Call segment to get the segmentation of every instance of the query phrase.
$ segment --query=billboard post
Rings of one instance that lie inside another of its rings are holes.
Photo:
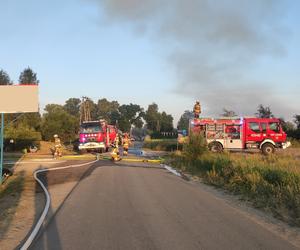
[[[4,131],[4,113],[19,113],[34,112],[38,112],[39,108],[38,101],[38,85],[25,84],[27,85],[0,85],[0,110],[1,118],[0,141],[0,186],[3,178],[3,165]]]

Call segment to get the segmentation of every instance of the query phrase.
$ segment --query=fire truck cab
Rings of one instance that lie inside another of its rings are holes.
[[[225,149],[234,150],[259,149],[265,154],[272,154],[276,148],[281,148],[285,149],[291,145],[287,140],[287,135],[283,130],[279,119],[275,118],[256,118],[252,117],[246,118],[237,118],[220,118],[216,119],[206,118],[195,118],[190,121],[190,132],[202,132],[206,139],[209,149],[214,152],[220,152]]]
[[[118,130],[115,126],[106,124],[106,121],[102,120],[98,121],[93,121],[83,122],[80,127],[79,142],[79,150],[81,153],[85,153],[87,151],[92,151],[101,152],[108,151],[109,148],[111,144],[115,139],[116,135],[117,137]]]

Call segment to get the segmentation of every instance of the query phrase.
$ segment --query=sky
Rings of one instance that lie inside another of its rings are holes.
[[[29,0],[25,1],[11,0],[0,0],[0,67],[8,73],[13,81],[17,82],[21,71],[29,66],[36,72],[40,83],[40,104],[42,108],[49,103],[62,103],[70,97],[88,96],[95,100],[102,98],[118,101],[122,104],[136,103],[145,108],[153,102],[157,103],[160,109],[172,114],[176,121],[185,110],[191,110],[196,99],[201,102],[204,116],[219,116],[224,108],[231,110],[242,116],[254,114],[259,104],[270,107],[276,116],[291,120],[294,114],[300,114],[300,59],[300,2],[289,0],[226,0],[222,1],[212,0],[79,0]]]

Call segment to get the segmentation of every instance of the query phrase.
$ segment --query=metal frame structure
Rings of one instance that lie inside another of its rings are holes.
[[[4,113],[19,113],[38,112],[39,108],[38,101],[38,85],[34,84],[21,84],[19,85],[1,85],[0,98],[0,110],[1,118],[0,141],[0,185],[2,184],[3,178],[3,162],[4,154],[3,156],[4,146]]]

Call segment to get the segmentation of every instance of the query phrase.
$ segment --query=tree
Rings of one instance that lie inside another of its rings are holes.
[[[300,130],[300,115],[295,115],[294,117],[294,121],[296,125],[298,130]]]
[[[118,126],[121,131],[125,132],[129,132],[131,128],[131,124],[130,121],[123,116],[118,120]]]
[[[234,112],[236,111],[230,110],[225,109],[227,108],[223,108],[223,114],[222,112],[221,116],[226,117],[234,117],[238,115]]]
[[[119,103],[116,101],[109,101],[105,98],[98,100],[97,107],[98,117],[106,120],[110,123],[111,123],[112,113],[117,111],[119,107]]]
[[[130,103],[131,104],[127,105],[125,104],[120,106],[118,110],[119,110],[120,116],[120,121],[119,125],[121,130],[126,131],[128,132],[130,129],[132,125],[136,125],[141,128],[143,125],[142,117],[143,115],[143,110],[139,105]]]
[[[155,103],[153,103],[149,105],[147,110],[145,113],[145,120],[147,124],[147,128],[152,131],[159,132],[160,130],[160,121],[159,117],[160,115],[158,111],[158,105]]]
[[[256,115],[257,117],[262,118],[270,118],[274,117],[274,116],[271,111],[270,107],[264,107],[261,103],[258,107],[258,109]]]
[[[165,112],[160,113],[158,110],[158,105],[154,103],[153,103],[148,106],[147,112],[146,110],[144,117],[144,118],[147,124],[147,128],[151,131],[156,135],[161,132],[172,132],[173,130],[173,117]]]
[[[137,118],[133,121],[133,125],[137,128],[142,128],[144,124],[143,120],[142,120],[144,116],[144,112],[141,112]]]
[[[132,124],[141,128],[143,125],[142,116],[143,118],[143,110],[139,105],[130,103],[129,105],[125,104],[120,106],[116,109],[116,103],[114,104],[113,102],[108,105],[108,103],[106,103],[107,105],[107,109],[105,110],[111,110],[113,111],[109,111],[109,119],[110,123],[118,125],[119,129],[125,132],[129,132],[131,128]],[[109,107],[110,104],[110,109]]]
[[[25,113],[21,114],[17,114],[19,115],[18,118],[15,123],[18,124],[23,124],[25,126],[29,127],[30,129],[34,129],[36,131],[40,131],[41,127],[41,117],[40,113]]]
[[[43,137],[46,140],[50,140],[52,139],[54,134],[58,134],[63,141],[68,141],[76,139],[79,127],[78,120],[75,116],[70,115],[69,113],[64,110],[63,106],[55,104],[48,104],[45,108],[46,113],[43,115],[41,128]]]
[[[39,84],[39,80],[37,78],[37,74],[29,67],[27,68],[25,68],[21,73],[19,79],[19,84],[23,85],[30,84],[37,85]]]
[[[279,118],[281,125],[284,131],[286,132],[295,130],[295,126],[292,122],[288,121],[284,121],[286,120],[283,118]]]
[[[118,122],[119,121],[121,117],[119,111],[117,110],[115,110],[111,112],[110,117],[110,121],[109,123],[113,125],[117,125],[115,126],[119,127]]]
[[[0,72],[0,85],[11,85],[12,83],[9,76],[5,71],[1,69]]]
[[[96,102],[95,104],[93,100],[90,99],[88,100],[90,104],[91,118],[93,120],[99,120],[98,109]]]
[[[80,110],[81,100],[78,98],[70,98],[65,102],[64,109],[64,110],[68,112],[71,115],[76,116],[74,117],[79,117],[80,115]]]
[[[160,125],[160,131],[165,132],[172,132],[174,130],[173,125],[173,119],[172,115],[168,115],[167,113],[163,111],[161,114]]]
[[[193,112],[188,110],[186,110],[181,116],[179,120],[177,125],[177,129],[182,130],[186,130],[186,132],[189,128],[189,120],[193,118],[194,116]]]

